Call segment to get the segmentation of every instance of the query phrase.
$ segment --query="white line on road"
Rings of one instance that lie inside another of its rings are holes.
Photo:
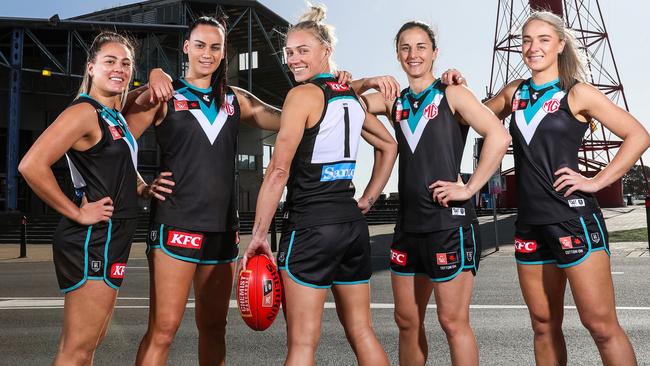
[[[621,275],[625,273],[623,272],[618,272],[614,271],[610,273],[613,275]]]
[[[59,309],[63,308],[64,298],[46,297],[42,298],[30,297],[24,298],[0,298],[0,310],[20,310],[49,309]],[[477,304],[475,305],[470,305],[470,309],[485,310],[527,310],[526,305],[497,305]],[[650,306],[618,306],[616,310],[633,310],[650,311]],[[371,309],[394,309],[394,303],[371,303]],[[120,305],[115,306],[118,309],[147,309],[149,305]],[[125,297],[127,298],[118,298],[118,302],[129,300],[149,300],[145,298]],[[336,305],[332,302],[326,302],[323,308],[330,309],[335,309]],[[230,300],[229,308],[237,308],[237,304],[235,300]],[[187,308],[194,308],[195,304],[191,298],[187,305]],[[564,306],[565,309],[575,310],[576,306]],[[429,304],[427,308],[436,308],[436,304]]]

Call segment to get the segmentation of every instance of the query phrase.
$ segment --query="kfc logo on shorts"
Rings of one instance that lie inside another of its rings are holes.
[[[423,114],[424,114],[425,118],[430,119],[431,119],[435,118],[438,114],[438,108],[433,102],[425,107]]]
[[[536,251],[537,249],[537,242],[534,240],[526,240],[515,237],[515,251],[519,253],[532,253]]]
[[[349,91],[349,86],[345,84],[342,84],[334,82],[326,82],[326,83],[330,88],[332,91],[337,92]]]
[[[126,267],[126,263],[116,263],[112,264],[109,277],[112,278],[116,279],[120,279],[124,278],[125,271]]]
[[[174,107],[175,111],[184,111],[188,110],[188,105],[187,101],[183,100],[175,100],[174,103]]]
[[[391,254],[391,262],[397,265],[404,266],[406,265],[407,255],[408,254],[403,252],[393,249],[390,250]]]
[[[228,115],[231,116],[233,115],[235,110],[233,105],[228,103],[225,103],[223,107],[223,108]]]
[[[109,130],[113,139],[114,140],[118,140],[122,138],[123,137],[118,127],[114,126],[108,126]]]
[[[456,253],[454,252],[450,252],[446,253],[436,253],[436,261],[437,265],[444,265],[453,264],[458,262],[458,257]]]
[[[557,111],[559,109],[560,105],[560,101],[556,99],[552,99],[545,102],[542,107],[545,112],[548,113],[553,113]]]
[[[171,231],[168,232],[167,245],[185,248],[194,249],[200,249],[202,245],[203,235],[201,234],[195,234],[177,231]]]

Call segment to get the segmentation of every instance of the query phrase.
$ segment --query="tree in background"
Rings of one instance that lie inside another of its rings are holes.
[[[642,169],[645,169],[646,176],[650,179],[650,168],[639,165],[635,165],[622,177],[623,187],[623,194],[630,194],[634,196],[638,196],[645,197],[648,192],[648,188],[643,178]]]

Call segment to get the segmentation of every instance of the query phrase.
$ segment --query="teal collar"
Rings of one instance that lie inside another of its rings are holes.
[[[425,93],[430,90],[438,83],[439,79],[433,80],[435,81],[419,93],[417,94],[414,93],[410,87],[409,88],[408,92],[416,99],[418,99]]]
[[[196,86],[192,85],[185,80],[184,78],[178,79],[189,88],[197,91],[204,94],[207,94],[213,91],[211,86],[207,88],[200,88]]]
[[[333,74],[329,73],[320,73],[311,78],[311,80],[314,80],[320,78],[335,78],[335,76]]]
[[[540,90],[555,84],[559,82],[559,78],[557,78],[553,80],[548,82],[541,85],[536,85],[531,78],[530,83],[530,84],[533,89]]]

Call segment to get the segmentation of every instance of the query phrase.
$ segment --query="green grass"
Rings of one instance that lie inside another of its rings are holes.
[[[638,228],[640,229],[623,230],[621,231],[609,232],[609,242],[643,242],[648,240],[648,235],[647,228]]]

